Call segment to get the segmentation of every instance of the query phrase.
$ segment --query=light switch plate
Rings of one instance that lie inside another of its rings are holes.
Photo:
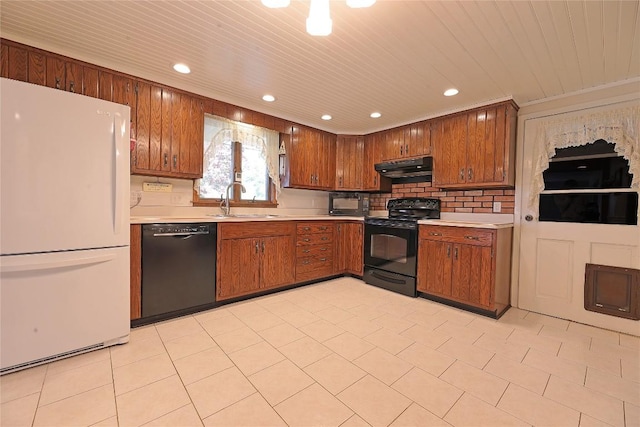
[[[493,211],[494,213],[498,213],[501,212],[501,202],[493,202]]]

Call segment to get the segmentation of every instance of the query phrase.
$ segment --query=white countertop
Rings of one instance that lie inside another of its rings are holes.
[[[240,214],[237,216],[223,216],[213,215],[191,216],[130,216],[130,224],[176,223],[187,223],[214,222],[218,223],[227,222],[280,221],[295,221],[318,220],[358,221],[363,221],[364,217],[340,216],[318,215],[297,215],[247,214]]]
[[[463,227],[476,228],[483,228],[494,229],[509,228],[513,227],[513,222],[498,222],[494,223],[486,222],[460,221],[458,220],[434,219],[428,220],[422,220],[418,221],[418,225],[426,225],[449,226]]]

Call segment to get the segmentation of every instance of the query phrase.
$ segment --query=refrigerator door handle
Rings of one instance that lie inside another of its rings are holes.
[[[123,190],[121,182],[123,179],[123,162],[119,159],[126,154],[125,148],[124,137],[129,134],[129,130],[127,129],[126,122],[120,114],[116,113],[113,118],[113,130],[112,134],[114,175],[112,184],[114,217],[114,234],[119,235],[122,229],[122,222],[124,218],[122,206]]]
[[[12,273],[28,271],[59,269],[69,267],[77,267],[108,262],[114,260],[116,255],[113,253],[109,254],[92,256],[86,256],[79,258],[74,258],[51,261],[36,262],[31,261],[25,262],[24,257],[22,256],[15,260],[19,262],[12,263],[10,258],[3,258],[0,267],[0,272],[5,273]]]

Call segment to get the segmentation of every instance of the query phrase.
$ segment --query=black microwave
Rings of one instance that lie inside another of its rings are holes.
[[[369,213],[369,194],[365,193],[351,192],[331,192],[329,195],[329,215],[344,216],[367,216]]]

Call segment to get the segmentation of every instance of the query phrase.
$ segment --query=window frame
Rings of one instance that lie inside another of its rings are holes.
[[[243,207],[266,208],[276,208],[278,205],[276,197],[276,189],[271,177],[268,177],[268,196],[269,200],[262,200],[254,201],[241,199],[241,192],[232,190],[229,202],[231,207]],[[200,207],[219,207],[223,200],[220,198],[201,198],[198,191],[194,187],[193,192],[193,206]],[[242,172],[242,144],[238,141],[232,141],[233,147],[233,173]]]

